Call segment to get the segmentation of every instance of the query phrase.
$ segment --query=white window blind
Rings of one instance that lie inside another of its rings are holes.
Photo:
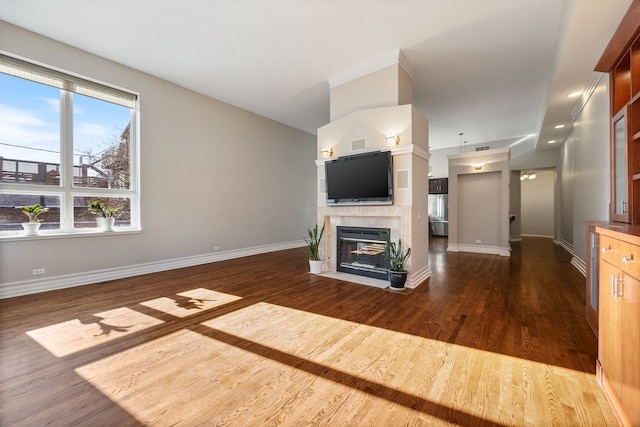
[[[108,102],[130,108],[135,108],[137,96],[134,94],[110,87],[61,72],[43,67],[5,55],[0,54],[0,72],[17,77],[87,96]]]

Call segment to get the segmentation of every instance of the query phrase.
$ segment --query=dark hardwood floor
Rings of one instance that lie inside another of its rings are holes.
[[[512,257],[446,252],[446,238],[432,238],[430,245],[431,278],[414,290],[395,292],[309,274],[305,249],[289,250],[0,301],[0,426],[83,425],[429,425],[434,424],[483,425],[615,425],[615,419],[595,379],[596,340],[584,318],[585,279],[570,263],[570,255],[549,239],[529,238],[513,244]],[[397,341],[404,344],[386,349],[387,343]]]
[[[415,292],[427,292],[433,301],[426,311],[430,313],[423,336],[517,357],[588,372],[594,372],[597,342],[584,317],[585,307],[585,278],[570,263],[572,256],[549,239],[539,238],[525,238],[524,243],[513,242],[511,257],[500,257],[463,253],[446,253],[445,239],[432,239],[430,262],[433,273],[426,287]]]

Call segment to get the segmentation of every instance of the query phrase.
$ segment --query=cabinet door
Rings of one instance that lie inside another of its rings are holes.
[[[621,222],[630,222],[629,205],[629,178],[628,174],[629,170],[628,164],[627,137],[626,108],[623,108],[612,120],[612,148],[611,152],[612,170],[611,213],[611,220]]]
[[[429,194],[448,194],[448,178],[435,178],[429,180]]]
[[[429,179],[429,191],[428,189],[429,194],[437,194],[438,192],[438,179]]]
[[[587,258],[588,262],[587,267],[586,296],[586,318],[597,338],[598,334],[598,283],[599,279],[598,270],[598,260],[600,252],[599,245],[599,234],[595,230],[595,226],[589,225],[587,233],[587,241],[589,244],[587,247]]]
[[[625,274],[622,282],[619,287],[618,294],[621,318],[621,377],[621,398],[624,409],[632,424],[640,426],[640,282],[634,278]]]
[[[440,185],[441,193],[444,194],[448,194],[448,178],[442,178],[441,181],[441,187]]]
[[[602,367],[604,387],[609,389],[616,394],[616,399],[621,400],[621,366],[620,305],[615,297],[616,282],[620,277],[620,271],[615,267],[605,261],[601,257],[600,261],[599,270],[600,281],[599,288],[599,327],[598,356]]]

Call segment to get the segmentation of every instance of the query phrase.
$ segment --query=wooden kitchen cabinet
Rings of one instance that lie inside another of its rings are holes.
[[[640,0],[634,0],[595,67],[595,71],[609,73],[610,89],[611,138],[610,143],[610,186],[609,223],[588,223],[587,237],[592,239],[588,249],[587,268],[587,298],[586,317],[598,337],[598,350],[597,377],[623,426],[640,426]],[[592,321],[595,313],[598,321]],[[598,283],[592,282],[595,276]]]
[[[611,138],[610,151],[611,172],[609,218],[612,221],[636,224],[640,224],[640,1],[633,1],[595,68],[595,71],[609,73],[610,85]]]
[[[601,228],[595,228],[599,233],[599,295],[598,378],[623,425],[640,426],[640,237]]]
[[[614,393],[617,400],[621,400],[621,334],[615,332],[621,328],[620,306],[613,295],[616,285],[622,278],[613,256],[618,257],[620,252],[618,241],[602,235],[601,240],[602,255],[600,259],[599,302],[600,300],[599,321],[600,332],[598,343],[598,359],[600,366],[600,375],[602,382],[607,384],[610,393]]]
[[[598,284],[600,279],[599,274],[599,254],[600,250],[599,241],[599,235],[596,231],[596,225],[590,222],[587,226],[587,231],[586,242],[588,242],[587,251],[586,289],[585,296],[585,317],[597,338],[598,336],[599,298],[599,288]]]
[[[429,194],[448,194],[448,178],[435,178],[433,179],[429,179]]]

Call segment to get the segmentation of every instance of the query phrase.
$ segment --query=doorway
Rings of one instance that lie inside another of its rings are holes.
[[[542,237],[554,239],[555,235],[555,190],[556,172],[555,168],[542,168],[544,169],[526,170],[520,171],[520,193],[521,217],[520,230],[521,236]]]

